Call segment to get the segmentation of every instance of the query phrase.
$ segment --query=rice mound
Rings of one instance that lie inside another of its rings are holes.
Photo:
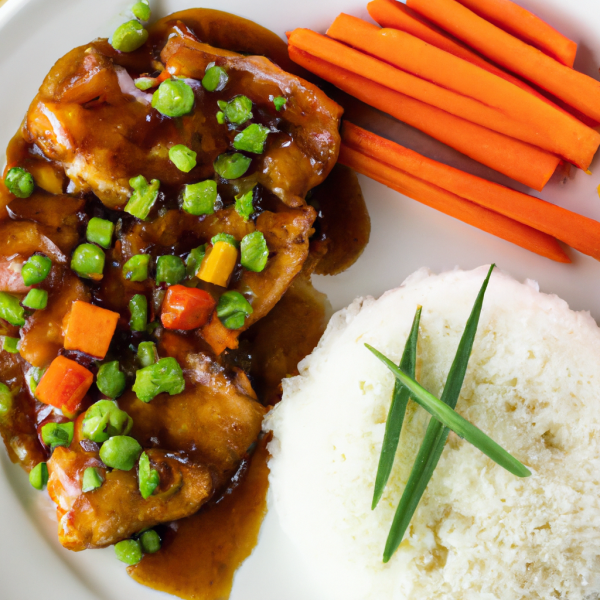
[[[487,270],[483,267],[472,271],[453,271],[435,275],[423,268],[377,300],[370,297],[358,300],[334,315],[316,350],[300,364],[300,376],[285,380],[283,401],[266,417],[265,429],[273,432],[270,484],[281,525],[301,552],[330,600],[444,599],[448,600],[597,599],[600,595],[600,331],[589,313],[571,311],[561,298],[540,293],[535,282],[520,283],[495,270],[485,297],[480,323],[457,411],[490,435],[531,469],[531,478],[515,478],[453,433],[401,546],[387,565],[381,559],[389,527],[429,419],[424,410],[410,402],[392,476],[377,509],[370,511],[373,488],[394,377],[363,345],[368,342],[398,363],[418,304],[423,306],[419,339],[417,375],[421,383],[439,398],[468,316]]]

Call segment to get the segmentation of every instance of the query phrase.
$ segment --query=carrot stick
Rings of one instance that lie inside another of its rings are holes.
[[[600,261],[600,223],[583,216],[547,202],[475,176],[430,159],[350,123],[345,120],[342,131],[342,140],[346,146],[376,160],[433,184],[456,195],[522,223],[558,239],[579,251]]]
[[[464,113],[446,106],[447,99],[437,93],[431,102],[437,106],[506,134],[531,143],[560,156],[586,170],[589,166],[600,143],[600,134],[564,112],[560,111],[505,80],[471,63],[435,47],[407,33],[392,29],[382,29],[353,16],[340,14],[327,32],[328,36],[358,49],[438,86],[478,101],[487,107],[495,109],[504,118],[494,121],[486,121],[467,116],[467,106]],[[393,89],[413,95],[409,82]],[[379,83],[389,84],[384,80],[377,79]],[[513,122],[507,128],[506,119]],[[425,96],[420,96],[421,100],[428,101]]]
[[[560,162],[558,157],[533,146],[487,129],[383,86],[319,59],[290,45],[288,51],[292,60],[327,81],[360,100],[418,129],[477,161],[526,185],[539,191],[544,187]]]
[[[482,54],[490,59],[551,93],[596,121],[600,121],[600,82],[561,64],[536,48],[525,43],[488,22],[454,0],[406,0],[409,6]]]
[[[568,67],[573,67],[577,49],[577,44],[557,31],[538,17],[525,9],[509,0],[459,0],[459,2],[481,17],[523,41],[539,49]]]
[[[342,143],[339,158],[339,162],[407,196],[441,212],[526,249],[558,262],[569,263],[570,261],[556,240],[550,236],[460,197],[445,190],[402,171],[396,169],[350,148]]]

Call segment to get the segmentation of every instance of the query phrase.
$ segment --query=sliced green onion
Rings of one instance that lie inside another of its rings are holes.
[[[386,421],[386,425],[376,477],[371,509],[375,509],[383,493],[391,472],[396,454],[408,402],[410,395],[407,389],[396,380],[393,392],[391,404]],[[414,317],[411,330],[405,346],[399,367],[411,377],[415,377],[417,351],[419,328],[422,307],[419,306]]]
[[[140,457],[139,462],[138,475],[140,492],[143,498],[146,499],[151,496],[160,483],[160,479],[158,471],[150,468],[150,461],[146,452],[143,452]]]
[[[158,362],[158,354],[155,342],[141,342],[138,347],[137,354],[137,358],[142,367],[146,367]]]
[[[127,261],[123,267],[123,271],[125,278],[134,282],[140,282],[145,281],[148,277],[148,273],[151,257],[148,255],[135,255]]]
[[[155,78],[151,77],[140,77],[136,79],[135,78],[134,83],[135,87],[143,91],[145,91],[156,86],[157,82]]]
[[[8,414],[12,407],[13,402],[13,398],[9,388],[4,383],[0,383],[0,418],[4,417]]]
[[[101,445],[100,452],[100,458],[106,466],[115,469],[126,471],[131,470],[135,465],[142,451],[140,444],[134,438],[123,435],[119,435],[110,438]]]
[[[196,216],[213,214],[215,210],[215,205],[218,199],[217,184],[214,180],[208,180],[198,183],[185,185],[182,197],[182,207],[184,211]]]
[[[259,154],[263,153],[267,137],[270,132],[270,129],[261,125],[254,123],[235,136],[233,145],[236,150],[244,151]]]
[[[8,172],[4,180],[4,182],[10,193],[20,198],[27,198],[31,196],[35,188],[35,183],[31,174],[26,169],[19,167],[13,167]]]
[[[253,117],[252,110],[252,101],[247,97],[243,95],[239,95],[228,102],[220,100],[217,102],[219,107],[228,121],[235,124],[242,124],[244,123]]]
[[[71,262],[71,269],[77,273],[80,277],[95,280],[100,280],[103,276],[103,271],[105,263],[105,255],[102,249],[93,244],[87,243],[78,246],[74,251]]]
[[[270,96],[271,101],[272,100],[276,110],[281,111],[285,106],[287,102],[286,98],[281,96],[273,97],[275,96]]]
[[[45,280],[50,272],[52,265],[52,261],[47,257],[43,255],[33,255],[22,265],[21,274],[23,279],[24,285],[29,286],[38,284]]]
[[[156,283],[166,283],[169,285],[174,285],[179,283],[184,279],[186,274],[185,265],[182,259],[178,256],[166,255],[158,258],[157,262],[156,277]]]
[[[145,554],[151,554],[155,553],[159,551],[161,547],[161,540],[157,532],[151,529],[144,532],[140,535],[139,541],[141,545],[142,549]]]
[[[38,385],[40,381],[46,370],[45,368],[31,367],[27,372],[26,381],[32,396],[35,397],[35,393]]]
[[[184,145],[180,144],[170,148],[169,153],[169,157],[171,161],[180,171],[187,173],[191,171],[196,165],[197,153]]]
[[[44,444],[48,446],[53,450],[58,446],[63,446],[68,447],[72,443],[74,432],[74,422],[68,422],[66,423],[48,423],[41,427],[42,440]]]
[[[83,437],[97,443],[102,443],[112,437],[127,435],[133,426],[133,420],[126,412],[118,408],[117,404],[113,401],[109,400],[100,400],[94,404],[86,411],[82,426],[82,431]]]
[[[160,360],[155,364],[143,368],[137,371],[135,384],[132,388],[138,399],[144,402],[149,402],[160,393],[167,392],[171,395],[179,394],[185,390],[185,384],[182,369],[174,358],[168,357]]]
[[[142,0],[134,4],[131,10],[134,16],[138,19],[142,21],[146,22],[150,19],[151,15],[151,11],[149,5],[147,1]]]
[[[82,481],[82,492],[86,493],[92,491],[101,487],[104,481],[104,479],[98,470],[94,467],[89,467],[84,470]]]
[[[219,242],[225,242],[237,248],[239,247],[239,244],[235,237],[229,234],[223,233],[219,233],[212,237],[211,242],[214,245]]]
[[[123,24],[116,29],[110,41],[111,44],[115,50],[122,52],[133,52],[142,46],[148,40],[148,31],[136,20],[132,20]]]
[[[244,296],[238,292],[234,291],[227,291],[220,298],[216,308],[217,315],[225,327],[234,330],[241,328],[245,323],[246,318],[253,313],[253,309]]]
[[[251,159],[239,153],[226,153],[219,156],[215,161],[213,166],[217,174],[223,178],[231,180],[236,179],[244,175],[247,171],[251,163]]]
[[[205,89],[210,92],[218,91],[222,91],[225,87],[228,81],[228,74],[222,67],[216,66],[210,66],[206,71],[201,83]]]
[[[41,491],[44,488],[48,481],[49,475],[47,465],[45,462],[40,462],[30,471],[29,476],[29,481],[32,486],[36,489]]]
[[[110,248],[115,225],[110,221],[101,218],[93,217],[88,224],[86,232],[86,237],[89,242],[95,243],[106,249]]]
[[[145,331],[148,321],[148,302],[146,296],[139,294],[135,294],[129,302],[129,307],[131,316],[130,321],[130,328],[134,331],[142,332]]]
[[[20,340],[19,338],[15,338],[7,336],[2,337],[2,349],[7,352],[12,354],[16,354],[19,352],[18,347]]]
[[[268,247],[263,233],[259,231],[255,231],[243,237],[241,244],[241,263],[244,268],[254,272],[262,272],[267,264],[269,253]]]
[[[206,252],[206,244],[204,244],[190,251],[189,255],[186,259],[186,274],[189,279],[195,277],[205,256]]]
[[[97,377],[97,386],[101,393],[112,399],[120,397],[125,390],[126,384],[126,379],[125,375],[120,369],[119,361],[114,361],[104,363],[99,369]]]
[[[216,119],[218,123],[222,125],[225,124],[225,116],[223,112],[222,111],[218,111],[216,114]]]
[[[25,325],[25,312],[20,303],[19,298],[5,292],[0,292],[0,318],[5,320],[14,326],[20,327]]]
[[[32,288],[28,293],[22,303],[24,307],[36,310],[42,310],[47,307],[48,299],[48,292],[44,290],[36,288]]]
[[[148,184],[147,180],[141,175],[130,179],[129,184],[135,190],[124,209],[128,213],[137,218],[143,220],[147,218],[158,197],[158,193],[160,185],[159,181],[154,179]]]
[[[114,547],[116,556],[119,561],[131,566],[140,562],[142,558],[142,550],[139,542],[135,540],[124,540],[117,543]]]
[[[162,114],[169,117],[181,117],[191,112],[193,108],[195,100],[193,89],[182,80],[168,79],[160,84],[159,88],[154,92],[151,105]]]
[[[235,197],[235,209],[238,214],[246,221],[247,221],[254,211],[253,202],[254,188],[241,195]]]

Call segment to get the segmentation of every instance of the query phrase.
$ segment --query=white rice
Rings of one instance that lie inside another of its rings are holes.
[[[283,401],[266,417],[265,428],[274,432],[270,478],[275,507],[283,527],[307,561],[330,600],[446,599],[450,600],[595,599],[600,598],[600,331],[589,313],[575,313],[558,297],[539,293],[534,281],[521,284],[496,270],[490,282],[469,367],[457,409],[528,466],[534,475],[522,480],[501,469],[471,445],[452,434],[402,545],[388,564],[381,559],[389,527],[429,419],[427,414],[411,402],[390,483],[376,511],[370,509],[375,477],[393,385],[392,374],[363,347],[366,341],[398,363],[418,304],[423,306],[419,342],[418,378],[425,387],[439,397],[467,319],[487,269],[454,271],[436,275],[423,268],[380,299],[359,299],[333,317],[317,349],[301,363],[300,376],[285,380]]]

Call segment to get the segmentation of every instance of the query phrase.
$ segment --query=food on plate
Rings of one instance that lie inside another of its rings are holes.
[[[573,313],[561,299],[540,293],[535,282],[519,283],[499,271],[491,275],[457,411],[526,465],[533,474],[527,479],[518,479],[494,463],[473,446],[452,433],[400,547],[385,564],[381,558],[392,519],[424,435],[430,415],[410,401],[390,477],[376,509],[371,510],[376,474],[395,377],[364,346],[369,344],[399,364],[417,306],[422,306],[416,367],[417,381],[438,398],[442,394],[469,313],[487,270],[482,268],[471,271],[452,271],[436,276],[424,268],[379,299],[360,299],[334,316],[316,350],[300,364],[300,376],[285,380],[283,401],[266,416],[265,427],[273,433],[270,481],[278,517],[330,599],[480,597],[513,598],[592,597],[600,592],[595,572],[599,554],[596,546],[599,490],[594,468],[600,456],[598,444],[600,400],[594,382],[600,375],[600,331],[588,313]],[[311,430],[311,444],[306,445],[306,431]]]

